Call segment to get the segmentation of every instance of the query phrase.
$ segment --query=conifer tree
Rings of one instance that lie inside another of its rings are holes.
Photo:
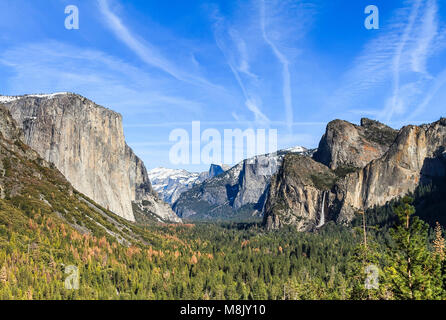
[[[435,233],[435,238],[433,244],[435,251],[435,252],[439,257],[442,262],[445,258],[445,251],[446,247],[445,240],[442,235],[442,229],[438,221],[436,222]]]
[[[440,222],[436,222],[435,233],[435,238],[433,242],[434,251],[435,255],[436,263],[440,265],[441,273],[441,277],[439,281],[442,282],[442,299],[446,299],[446,247],[445,240],[442,234],[442,229],[439,223]]]
[[[1,283],[5,284],[7,281],[7,274],[5,266],[3,266],[0,271],[0,283]]]
[[[348,266],[347,276],[351,279],[350,297],[351,299],[362,300],[368,300],[377,299],[380,297],[379,278],[379,256],[376,244],[370,241],[367,241],[367,235],[366,214],[363,210],[358,213],[362,216],[362,225],[361,229],[362,233],[362,241],[354,250]],[[373,270],[376,274],[370,274]]]
[[[386,278],[390,285],[394,298],[398,300],[429,299],[433,299],[438,298],[441,293],[441,287],[438,280],[440,277],[440,269],[438,264],[434,260],[428,249],[428,229],[425,223],[415,216],[414,217],[415,209],[412,205],[413,199],[409,197],[402,198],[402,204],[395,208],[395,212],[398,217],[398,221],[395,227],[391,231],[391,235],[395,245],[390,251],[389,260],[389,265],[386,271]]]

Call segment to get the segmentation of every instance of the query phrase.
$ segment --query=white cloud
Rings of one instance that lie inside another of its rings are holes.
[[[215,11],[213,15],[214,21],[214,35],[216,43],[225,58],[228,65],[242,92],[245,101],[244,104],[249,111],[252,112],[255,118],[255,122],[259,125],[263,125],[268,126],[270,120],[261,110],[262,101],[258,94],[248,89],[243,80],[240,73],[246,74],[251,79],[257,80],[257,77],[249,71],[248,55],[247,52],[248,50],[246,44],[235,29],[228,26],[223,18]],[[235,42],[236,52],[232,48]],[[238,56],[234,54],[238,52]]]
[[[433,43],[433,40],[437,37],[438,33],[438,19],[437,21],[438,8],[437,4],[435,0],[429,0],[424,14],[421,19],[422,23],[419,34],[417,43],[414,50],[412,52],[412,70],[415,72],[426,73],[426,61],[431,51],[431,47]]]
[[[374,99],[376,106],[385,105],[375,116],[383,121],[390,122],[395,117],[403,116],[423,99],[424,92],[435,82],[434,77],[428,73],[427,66],[429,58],[441,48],[436,43],[441,35],[438,31],[438,9],[436,0],[415,0],[410,2],[408,6],[399,9],[394,12],[393,20],[384,28],[377,32],[378,36],[365,45],[361,53],[355,60],[352,67],[345,73],[340,86],[329,102],[333,108],[355,106],[353,112],[356,112],[358,104],[370,103],[369,99]]]
[[[426,110],[432,100],[441,88],[445,86],[446,84],[446,70],[445,68],[442,72],[437,75],[433,84],[427,92],[427,93],[424,97],[424,99],[418,104],[413,112],[407,117],[406,121],[408,121],[412,120],[416,117],[421,115],[422,112]]]
[[[269,37],[266,28],[266,18],[267,20],[266,14],[265,1],[261,0],[260,9],[260,21],[263,39],[271,48],[274,54],[280,62],[282,66],[282,74],[283,88],[282,92],[285,106],[285,112],[286,120],[288,124],[288,129],[290,133],[292,132],[293,114],[293,105],[291,93],[291,77],[289,67],[289,62],[287,58],[278,48]]]
[[[189,71],[184,71],[164,56],[160,51],[161,51],[148,41],[140,39],[137,35],[133,34],[129,29],[111,9],[108,0],[97,0],[100,11],[105,19],[107,26],[112,30],[116,37],[129,47],[142,61],[149,65],[160,69],[169,74],[178,80],[187,82],[192,84],[211,87],[215,89],[220,89],[222,88],[211,83],[202,77],[193,74]]]
[[[163,93],[167,91],[172,91],[173,86],[131,65],[97,50],[86,49],[57,42],[51,42],[27,44],[7,49],[0,54],[0,63],[9,67],[13,74],[8,83],[8,91],[14,94],[37,93],[45,93],[55,91],[69,91],[79,93],[100,103],[105,104],[111,108],[125,109],[128,114],[159,113],[157,114],[167,113],[173,108],[194,114],[199,114],[203,108],[202,103],[177,95],[173,96]]]

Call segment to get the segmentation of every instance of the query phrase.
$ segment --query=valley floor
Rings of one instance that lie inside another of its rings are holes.
[[[290,228],[268,233],[256,223],[194,224],[146,226],[135,226],[133,231],[141,235],[143,241],[126,246],[105,235],[82,234],[51,215],[47,216],[30,210],[25,217],[19,210],[0,199],[0,299],[256,299],[445,299],[444,240],[437,230],[437,238],[429,240],[425,226],[412,230],[414,245],[398,243],[398,229],[390,228],[394,214],[392,205],[368,213],[372,225],[368,226],[368,245],[364,247],[362,219],[356,220],[350,228],[329,223],[317,233],[299,233]],[[407,284],[404,272],[413,267],[403,263],[406,255],[415,255],[411,282]],[[376,278],[370,278],[370,265],[377,268]],[[400,202],[401,211],[407,203]],[[414,227],[418,222],[418,218],[414,218]]]

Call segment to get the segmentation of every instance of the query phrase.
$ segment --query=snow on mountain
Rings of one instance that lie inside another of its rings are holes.
[[[181,218],[199,217],[198,220],[203,219],[212,219],[217,216],[236,217],[240,210],[250,210],[251,205],[252,215],[257,215],[261,212],[264,202],[267,189],[270,183],[271,178],[279,169],[286,154],[291,153],[298,153],[306,156],[308,149],[301,147],[295,147],[287,150],[282,150],[272,153],[255,156],[242,161],[217,176],[207,179],[194,189],[184,191],[173,205],[173,209]],[[213,216],[216,211],[216,216]]]
[[[195,184],[202,181],[207,177],[206,172],[204,173],[189,172],[185,170],[179,169],[172,169],[159,167],[148,171],[149,178],[152,184],[153,189],[157,192],[164,201],[171,204],[177,200],[181,193],[191,188]]]
[[[211,164],[209,171],[200,173],[194,172],[189,172],[183,169],[172,169],[159,167],[148,171],[148,174],[153,188],[165,202],[172,204],[177,200],[182,193],[190,189],[195,185],[204,181],[209,178],[216,176],[224,172],[230,168],[229,166]]]
[[[50,99],[60,95],[64,95],[69,93],[67,92],[57,92],[59,93],[47,94],[34,94],[19,96],[6,96],[0,95],[0,103],[7,103],[15,101],[26,97],[39,98],[46,98]]]
[[[309,150],[304,147],[300,146],[295,146],[297,147],[293,147],[283,150],[286,151],[296,153],[303,153],[307,151],[307,150]]]

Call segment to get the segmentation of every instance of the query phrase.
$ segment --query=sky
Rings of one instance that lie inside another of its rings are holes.
[[[168,139],[174,130],[186,130],[192,138],[192,121],[199,121],[201,131],[212,129],[223,134],[225,129],[254,129],[277,130],[277,145],[279,149],[300,146],[316,148],[329,120],[338,119],[359,123],[362,116],[377,120],[396,128],[406,125],[433,122],[445,115],[446,83],[446,0],[335,0],[331,1],[313,0],[198,1],[106,0],[0,0],[0,95],[64,92],[75,92],[122,114],[126,140],[149,169],[157,167],[182,168],[192,171],[207,170],[208,163],[173,163],[169,155],[175,142]],[[364,12],[368,5],[375,5],[379,10],[379,29],[367,29],[363,23],[369,15]],[[75,5],[79,11],[79,29],[67,29],[65,7]]]

